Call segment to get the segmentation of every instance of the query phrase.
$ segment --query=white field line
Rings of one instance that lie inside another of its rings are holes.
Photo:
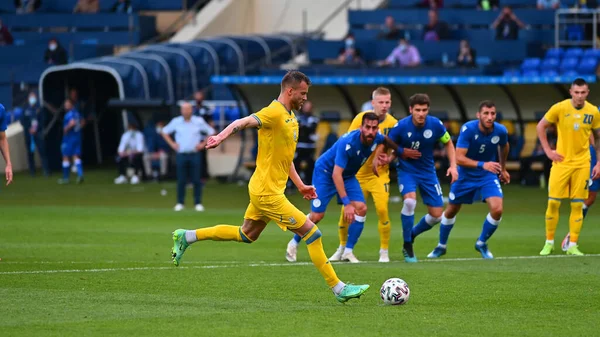
[[[268,263],[264,262],[244,263],[226,263],[206,265],[199,265],[185,266],[185,264],[193,264],[193,262],[184,262],[184,266],[179,267],[169,266],[130,267],[120,268],[105,268],[83,269],[67,269],[45,270],[6,271],[0,273],[0,275],[46,274],[71,273],[97,273],[108,272],[131,271],[164,270],[187,269],[208,269],[227,268],[250,267],[288,267],[313,265],[309,262],[283,263]],[[498,257],[493,260],[512,260],[535,259],[562,258],[577,258],[579,256],[559,255],[552,255],[548,256],[518,256]],[[428,259],[420,261],[425,263],[434,262],[438,263],[445,262],[478,261],[482,261],[482,258],[463,258],[445,259]],[[600,257],[600,254],[587,254],[578,258],[592,257]],[[375,261],[364,261],[360,264],[380,264]],[[400,263],[403,261],[396,261],[391,264]],[[0,265],[5,263],[0,261]],[[42,260],[37,263],[43,263]],[[130,263],[126,261],[122,263]],[[71,262],[64,262],[66,264]]]

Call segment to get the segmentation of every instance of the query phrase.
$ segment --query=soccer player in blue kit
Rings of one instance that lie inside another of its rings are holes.
[[[373,111],[363,115],[361,127],[344,135],[328,150],[317,160],[313,175],[313,183],[316,189],[317,198],[312,201],[309,219],[316,224],[323,218],[327,207],[331,199],[337,194],[340,198],[345,207],[344,212],[344,218],[346,222],[351,224],[349,228],[347,245],[342,258],[356,264],[360,261],[353,255],[353,249],[363,229],[366,218],[367,208],[364,196],[359,183],[355,176],[361,167],[378,147],[388,146],[393,149],[397,149],[396,145],[379,132],[379,118]],[[292,263],[296,258],[297,245],[302,239],[297,233],[288,244],[286,258]]]
[[[442,190],[436,174],[433,153],[434,147],[437,142],[442,142],[445,146],[450,163],[450,167],[447,172],[447,176],[451,175],[453,183],[458,177],[455,155],[455,149],[450,136],[443,124],[438,118],[428,115],[430,106],[430,100],[427,94],[414,94],[409,100],[410,116],[399,121],[393,129],[389,131],[388,137],[401,148],[410,148],[421,152],[421,157],[417,159],[400,160],[397,165],[399,190],[404,199],[401,214],[404,242],[403,252],[406,262],[417,262],[413,249],[413,236],[430,229],[442,219],[443,203]],[[428,214],[422,217],[418,224],[413,229],[416,204],[416,190],[418,186],[424,203],[428,208]]]
[[[64,107],[66,111],[63,123],[63,137],[61,145],[62,159],[63,177],[59,180],[59,184],[69,184],[70,166],[70,159],[72,158],[74,164],[77,169],[77,183],[83,183],[83,169],[81,159],[81,147],[82,139],[81,130],[84,124],[84,122],[79,111],[74,106],[71,100],[67,99],[64,103]]]
[[[488,250],[487,242],[496,230],[501,220],[503,209],[503,194],[500,182],[509,183],[510,176],[505,167],[509,149],[507,128],[496,122],[496,106],[491,100],[481,101],[477,114],[477,119],[464,124],[461,129],[456,148],[456,156],[459,167],[459,178],[451,187],[449,195],[449,202],[442,216],[439,235],[439,242],[436,248],[429,254],[427,258],[438,258],[446,253],[446,247],[449,235],[455,223],[456,217],[463,204],[471,204],[475,201],[481,200],[487,203],[489,211],[483,224],[482,231],[475,245],[475,249],[481,254],[484,259],[492,259],[494,255]]]

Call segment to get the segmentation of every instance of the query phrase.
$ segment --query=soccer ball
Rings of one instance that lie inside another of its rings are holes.
[[[406,303],[409,299],[410,294],[410,290],[407,283],[403,280],[398,278],[390,278],[384,282],[381,288],[380,293],[382,299],[385,305],[401,305]]]

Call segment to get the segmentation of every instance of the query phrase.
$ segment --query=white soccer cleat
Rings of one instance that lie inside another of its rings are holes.
[[[344,251],[344,247],[339,247],[336,251],[329,259],[329,261],[337,262],[342,260],[342,256]]]
[[[562,242],[561,247],[562,251],[566,252],[567,251],[569,247],[570,237],[570,232],[568,232]]]
[[[125,176],[121,175],[120,176],[114,179],[114,183],[117,184],[126,184],[127,182],[127,178]]]
[[[292,241],[290,241],[287,246],[286,253],[286,260],[290,262],[296,262],[297,258],[297,244],[292,243]]]
[[[203,212],[205,210],[203,205],[202,204],[198,204],[195,206],[195,210],[198,212]]]
[[[389,263],[390,261],[389,256],[389,252],[386,250],[380,250],[380,254],[379,261],[377,262],[384,263]]]
[[[139,184],[140,182],[140,180],[137,175],[136,175],[132,176],[132,177],[130,181],[130,183],[136,185],[134,184]]]
[[[351,263],[358,263],[360,262],[355,256],[353,253],[354,252],[345,252],[342,256],[342,261],[348,261]]]
[[[178,212],[183,210],[184,209],[184,205],[182,204],[176,204],[174,208],[174,211]]]

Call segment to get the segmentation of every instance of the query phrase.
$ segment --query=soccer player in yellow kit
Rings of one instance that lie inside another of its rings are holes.
[[[389,165],[379,168],[379,177],[375,176],[372,169],[372,164],[375,152],[369,158],[356,175],[366,200],[370,194],[373,198],[378,219],[378,229],[380,236],[380,255],[379,262],[389,262],[389,255],[388,253],[391,230],[391,225],[388,211],[389,195]],[[397,119],[392,116],[388,113],[391,107],[391,92],[386,88],[380,87],[373,91],[372,98],[373,112],[379,116],[380,120],[379,129],[382,134],[387,136],[389,131],[397,123]],[[349,225],[344,221],[344,210],[342,206],[341,214],[338,225],[340,244],[335,253],[330,257],[330,261],[344,261],[359,262],[352,250],[346,250],[345,248],[348,236],[348,229]],[[365,111],[356,115],[347,131],[358,129],[361,125],[362,117],[365,113],[371,111]]]
[[[571,198],[571,212],[569,221],[570,239],[567,250],[567,255],[584,255],[578,248],[577,244],[583,221],[583,204],[588,196],[588,185],[590,173],[590,160],[589,139],[593,129],[598,141],[600,134],[600,114],[597,107],[586,101],[589,91],[589,87],[585,80],[578,78],[572,84],[570,90],[571,99],[567,99],[553,105],[537,126],[537,133],[541,144],[546,154],[553,162],[549,180],[548,205],[545,216],[546,232],[546,242],[539,255],[550,255],[554,249],[554,237],[559,218],[559,211],[561,200],[567,198]],[[556,152],[551,149],[547,139],[546,130],[551,124],[555,124],[558,132],[558,138]],[[600,175],[600,164],[596,164],[592,171],[592,176],[596,178]]]
[[[248,185],[250,201],[245,214],[242,226],[220,225],[192,230],[179,229],[173,232],[174,245],[172,251],[173,263],[178,266],[182,256],[188,246],[194,242],[206,240],[219,241],[234,241],[248,243],[255,242],[268,223],[272,220],[284,230],[288,229],[301,236],[306,243],[312,261],[334,293],[337,300],[342,303],[354,298],[359,298],[370,286],[345,284],[339,279],[324,252],[319,228],[312,222],[285,197],[284,192],[288,178],[292,180],[305,199],[311,200],[317,197],[314,186],[305,186],[294,167],[293,161],[298,139],[298,123],[293,110],[298,110],[307,99],[308,88],[311,82],[307,76],[297,71],[290,71],[282,78],[280,96],[268,106],[256,113],[233,122],[217,135],[209,137],[207,141],[207,148],[215,148],[230,136],[245,128],[258,128],[258,146],[257,167]]]

